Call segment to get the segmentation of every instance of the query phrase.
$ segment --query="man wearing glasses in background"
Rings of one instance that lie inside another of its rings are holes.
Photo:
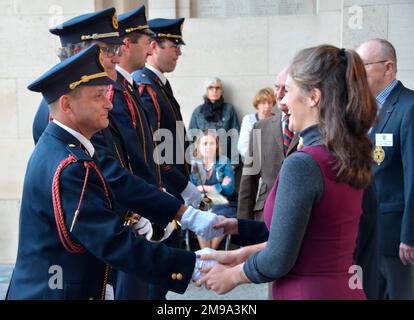
[[[100,46],[103,52],[103,64],[108,75],[112,80],[116,80],[116,73],[115,66],[119,61],[118,54],[123,43],[119,36],[117,19],[115,9],[111,7],[96,12],[84,14],[71,19],[56,27],[49,30],[52,34],[59,36],[62,47],[58,51],[58,56],[61,61],[65,60],[70,57],[93,44],[96,43]],[[34,119],[33,126],[33,137],[35,145],[50,121],[52,120],[49,114],[48,106],[43,98]]]
[[[356,49],[363,61],[366,69],[368,81],[372,94],[376,97],[379,109],[377,119],[370,133],[373,144],[374,177],[379,203],[379,269],[380,277],[379,281],[380,299],[414,299],[414,127],[413,123],[414,115],[414,91],[407,89],[396,79],[397,67],[397,58],[395,49],[391,43],[382,39],[373,39],[362,44]]]

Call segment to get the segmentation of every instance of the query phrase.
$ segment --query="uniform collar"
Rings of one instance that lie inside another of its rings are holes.
[[[116,70],[132,85],[133,85],[133,80],[134,82],[132,75],[124,69],[117,64],[116,66]]]
[[[92,144],[88,139],[78,132],[67,126],[55,119],[53,119],[53,122],[60,127],[72,135],[84,146],[90,157],[93,157],[95,150]]]
[[[151,65],[147,63],[145,64],[146,68],[153,72],[160,80],[164,86],[165,84],[166,86],[167,79],[163,73]]]

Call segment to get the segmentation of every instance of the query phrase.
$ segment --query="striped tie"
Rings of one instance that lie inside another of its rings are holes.
[[[288,150],[288,149],[294,135],[294,134],[289,128],[289,114],[287,114],[284,116],[283,123],[283,138],[284,154],[286,157]]]

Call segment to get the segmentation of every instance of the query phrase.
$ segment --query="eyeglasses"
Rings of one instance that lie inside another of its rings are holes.
[[[177,49],[175,50],[177,51],[181,51],[182,47],[182,45],[173,43],[166,45],[165,43],[163,47],[163,48],[168,47]]]
[[[372,62],[364,63],[364,66],[366,66],[374,64],[383,63],[389,61],[387,60],[382,60],[380,61]]]
[[[106,57],[111,58],[115,56],[116,55],[121,56],[122,54],[121,46],[119,45],[120,46],[114,45],[116,46],[104,47],[100,47],[104,55],[105,53]]]
[[[210,86],[209,85],[208,90],[217,90],[218,91],[222,89],[220,86]]]

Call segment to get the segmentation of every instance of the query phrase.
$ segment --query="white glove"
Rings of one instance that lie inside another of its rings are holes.
[[[170,222],[166,227],[164,230],[164,235],[160,240],[156,241],[149,240],[152,242],[161,242],[167,239],[172,233],[175,229],[175,224],[174,222]]]
[[[181,196],[184,200],[186,205],[189,205],[195,208],[198,208],[200,204],[202,197],[200,192],[194,184],[190,182],[189,181],[185,189],[181,192]]]
[[[141,236],[145,236],[146,239],[149,240],[151,239],[153,233],[153,229],[150,221],[147,219],[143,217],[140,217],[138,221],[132,225],[136,233]]]
[[[212,226],[217,223],[219,218],[216,214],[208,211],[203,211],[189,207],[188,207],[184,213],[180,221],[181,227],[183,229],[189,229],[205,239],[207,241],[219,236],[223,235],[224,230],[221,228],[216,229]]]
[[[196,258],[195,267],[192,276],[192,281],[196,282],[197,281],[204,275],[200,270],[206,267],[214,265],[218,263],[216,260],[201,260],[198,258]],[[196,256],[199,255],[207,254],[215,252],[216,250],[209,248],[205,248],[195,252]]]

